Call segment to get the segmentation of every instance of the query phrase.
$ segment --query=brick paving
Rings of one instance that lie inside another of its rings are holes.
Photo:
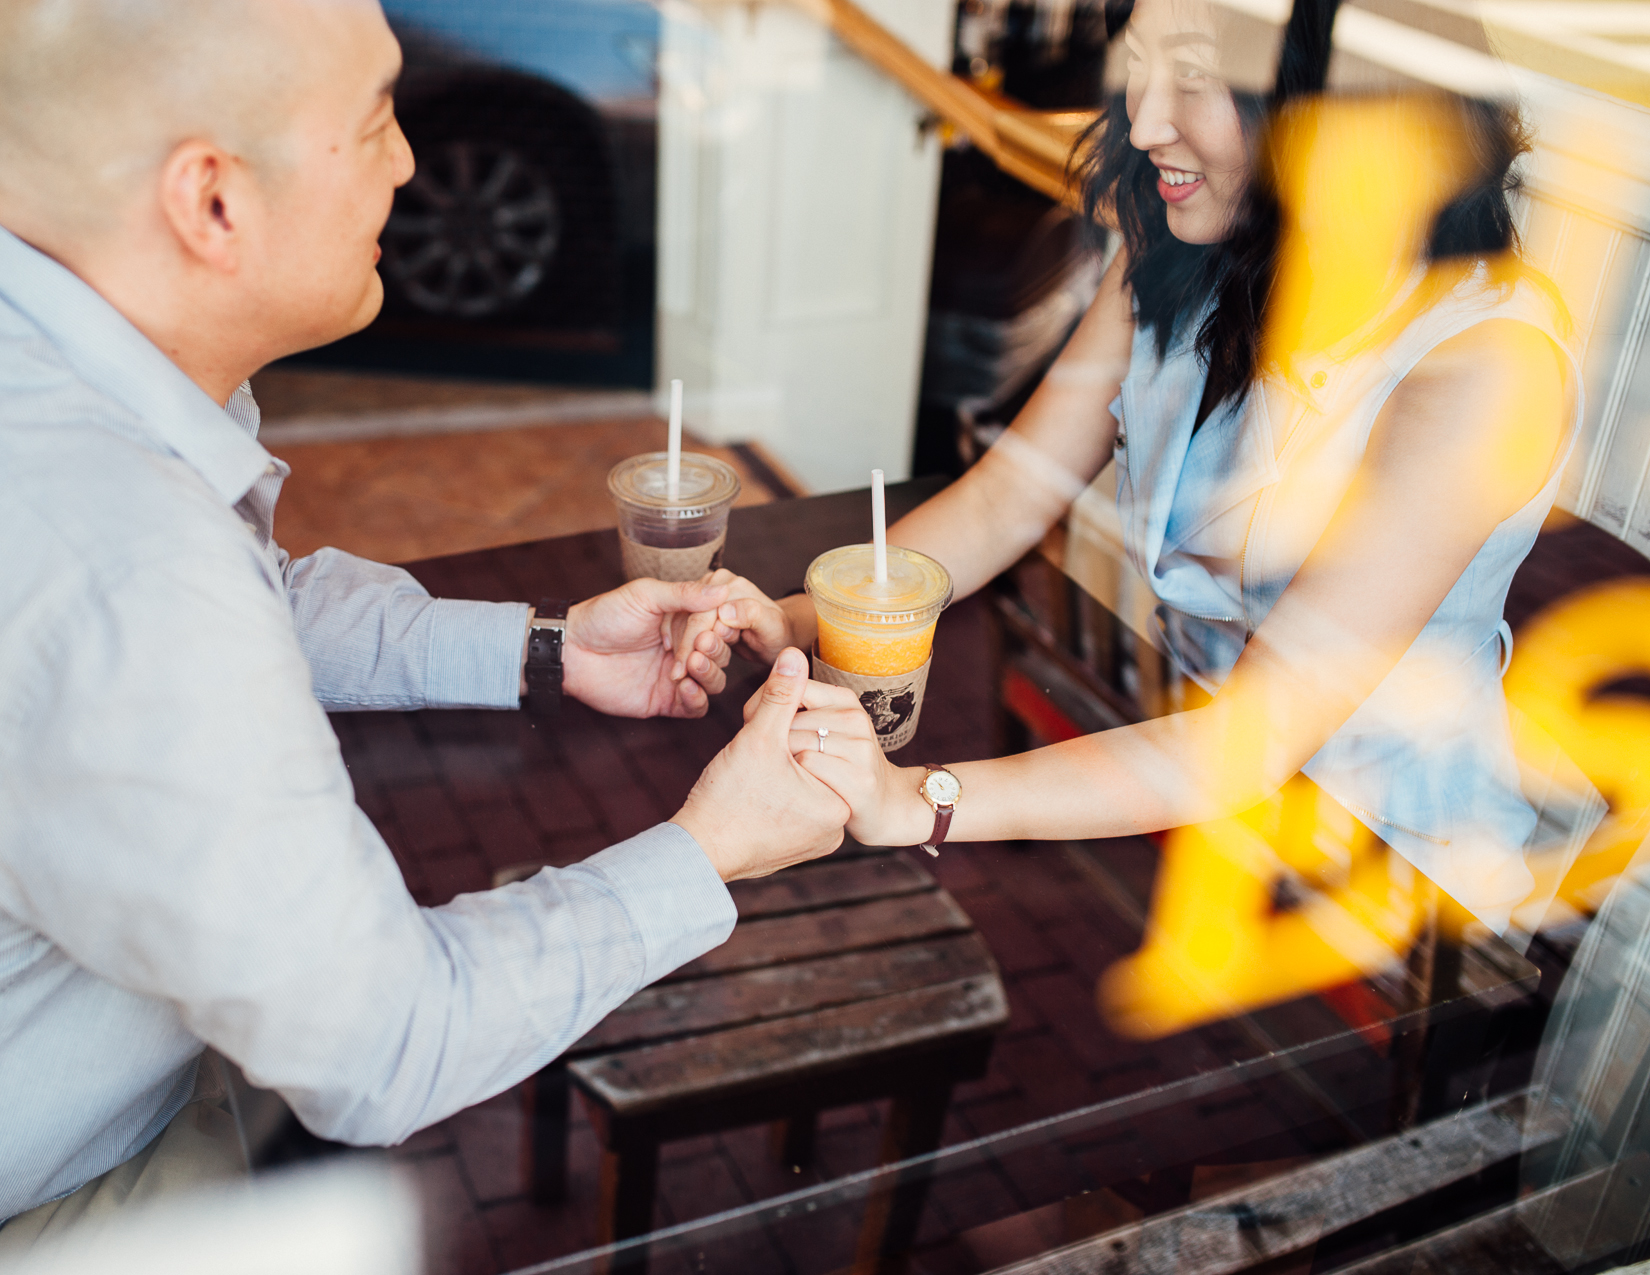
[[[740,706],[761,673],[736,663],[731,687],[698,722],[633,722],[605,718],[570,702],[552,725],[515,713],[357,714],[333,718],[361,805],[383,833],[419,902],[432,905],[488,885],[495,871],[526,860],[566,865],[671,815],[705,763],[737,728]],[[1002,967],[1013,1013],[985,1078],[958,1088],[944,1134],[949,1146],[1202,1073],[1258,1051],[1234,1024],[1220,1024],[1153,1043],[1113,1035],[1095,1010],[1094,981],[1105,967],[1138,946],[1139,929],[1114,914],[1059,845],[956,845],[928,864],[975,921]],[[1359,1134],[1278,1079],[1234,1088],[1060,1140],[976,1158],[939,1176],[922,1220],[913,1269],[938,1274],[979,1270],[1183,1201],[1218,1174],[1325,1153]],[[522,1096],[512,1090],[421,1133],[392,1154],[417,1176],[429,1207],[434,1275],[504,1272],[583,1250],[595,1242],[598,1149],[580,1103],[574,1101],[568,1200],[541,1208],[527,1199]],[[666,1227],[868,1168],[875,1164],[885,1110],[880,1103],[823,1113],[814,1163],[799,1171],[775,1163],[762,1127],[668,1144],[662,1151],[655,1222]],[[941,619],[929,702],[909,757],[962,761],[992,752],[991,647],[984,604],[971,599]],[[834,1272],[849,1263],[857,1220],[855,1207],[839,1205],[802,1219],[736,1228],[733,1234],[656,1255],[654,1270]],[[475,597],[581,596],[615,583],[607,551],[595,535],[559,541],[553,561],[532,546],[422,564],[416,570],[436,592]],[[1379,1129],[1389,1085],[1384,1052],[1360,1045],[1326,1061],[1315,1075],[1357,1127]],[[1091,846],[1122,880],[1149,881],[1155,852],[1146,840]],[[1273,1018],[1302,1039],[1335,1033],[1342,1025],[1321,1001],[1282,1007]]]

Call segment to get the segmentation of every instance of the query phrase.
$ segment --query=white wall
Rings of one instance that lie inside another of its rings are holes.
[[[706,6],[666,3],[661,44],[658,381],[684,380],[686,425],[712,442],[758,441],[816,493],[865,486],[873,466],[898,479],[908,475],[925,320],[940,158],[937,138],[919,128],[924,112],[914,100],[836,41],[820,24],[780,4]],[[953,0],[862,0],[866,9],[937,66],[950,61]]]

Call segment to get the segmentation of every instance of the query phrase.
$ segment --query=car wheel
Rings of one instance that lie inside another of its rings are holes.
[[[619,211],[604,137],[596,116],[573,99],[524,91],[514,84],[482,82],[415,100],[399,113],[418,167],[412,179],[399,190],[381,240],[388,309],[403,318],[470,327],[550,326],[588,329],[609,326],[617,312]]]
[[[415,308],[429,315],[470,320],[495,316],[517,306],[536,291],[547,276],[564,237],[561,204],[547,171],[525,152],[507,142],[460,138],[427,148],[418,158],[418,172],[399,193],[382,237],[385,276]]]

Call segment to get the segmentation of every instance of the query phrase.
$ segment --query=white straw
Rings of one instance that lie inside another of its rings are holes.
[[[679,499],[682,416],[683,381],[674,378],[671,382],[671,392],[667,460],[667,498],[673,502]]]
[[[886,583],[888,578],[887,568],[886,521],[884,481],[884,471],[880,469],[872,469],[872,507],[873,525],[874,567],[873,581],[878,584]]]

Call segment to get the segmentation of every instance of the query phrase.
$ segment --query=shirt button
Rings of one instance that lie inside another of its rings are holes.
[[[266,465],[264,472],[266,476],[275,476],[278,472],[275,462],[271,462]]]
[[[1310,380],[1311,388],[1318,389],[1322,389],[1327,383],[1327,376],[1324,372],[1320,371],[1313,374]]]

